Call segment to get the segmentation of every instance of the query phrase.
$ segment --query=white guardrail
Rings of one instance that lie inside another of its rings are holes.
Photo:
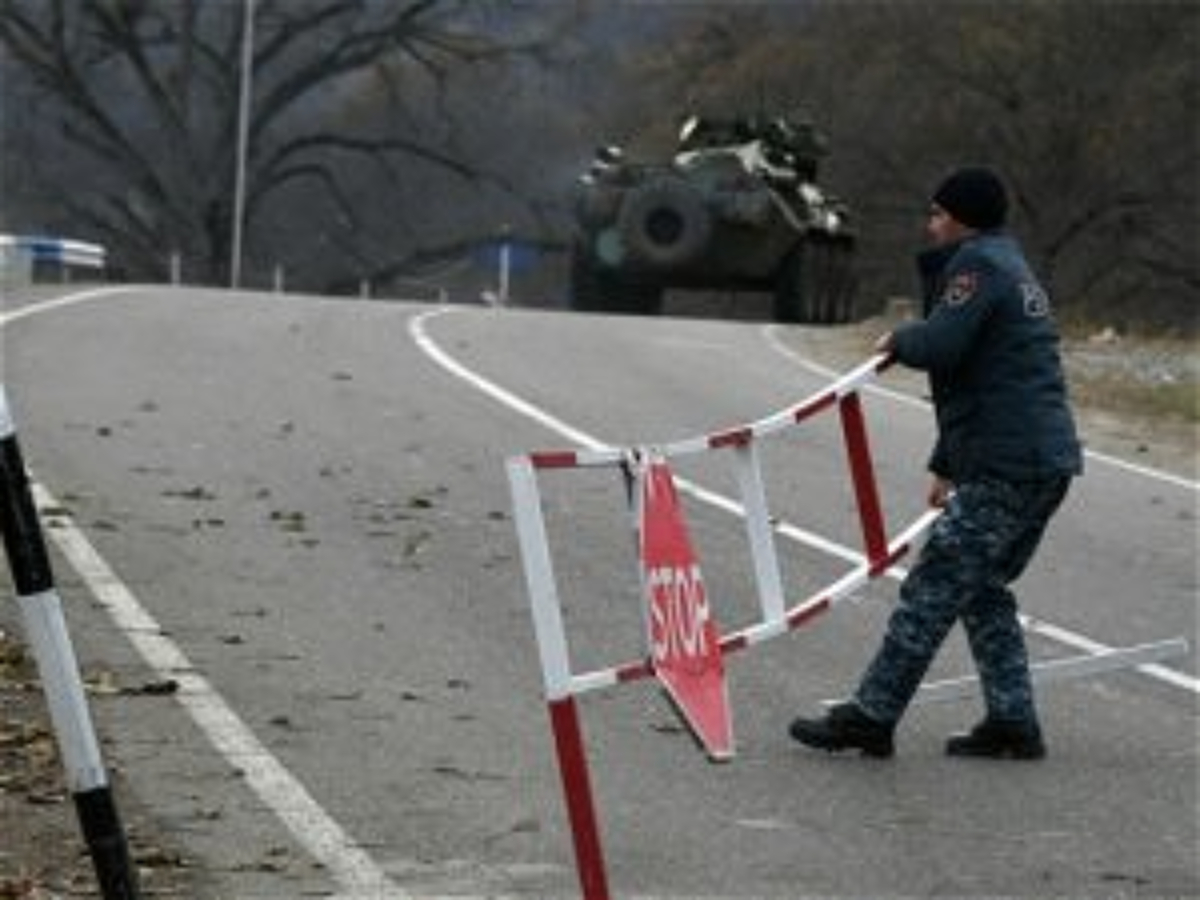
[[[54,237],[0,234],[0,279],[8,284],[33,281],[34,270],[46,267],[56,267],[65,276],[73,270],[82,269],[100,273],[107,268],[107,249],[102,245],[78,240]]]

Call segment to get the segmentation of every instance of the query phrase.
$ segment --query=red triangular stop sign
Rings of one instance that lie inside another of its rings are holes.
[[[671,472],[665,461],[658,459],[650,461],[640,473],[640,551],[652,665],[657,677],[712,760],[727,760],[733,756],[732,723],[718,630],[713,619],[699,563],[690,540]]]

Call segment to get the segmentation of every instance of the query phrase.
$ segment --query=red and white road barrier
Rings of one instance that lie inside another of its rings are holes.
[[[887,356],[876,356],[814,395],[778,413],[749,424],[655,447],[609,447],[535,452],[507,460],[516,524],[580,881],[586,900],[606,900],[610,896],[576,696],[651,676],[656,677],[701,745],[715,762],[732,758],[734,749],[723,656],[802,627],[893,567],[941,513],[930,509],[889,538],[875,474],[860,390],[890,364]],[[583,673],[573,672],[539,490],[539,473],[601,467],[621,469],[634,511],[645,617],[646,645],[642,655],[630,661]],[[861,528],[863,552],[858,562],[834,582],[789,607],[773,539],[788,530],[769,514],[758,450],[759,442],[831,409],[837,411]],[[670,459],[707,452],[729,452],[742,503],[721,505],[744,517],[762,620],[721,635],[677,495]],[[1152,663],[1188,652],[1187,641],[1179,638],[1126,648],[1089,647],[1087,655],[1031,665],[1032,676],[1039,682],[1080,678]],[[915,700],[920,703],[955,699],[978,692],[977,679],[963,678],[923,685]],[[1022,625],[1035,634],[1045,629],[1026,617]]]
[[[519,540],[581,887],[587,900],[610,897],[576,696],[587,692],[653,676],[657,678],[713,761],[731,759],[734,749],[723,656],[802,627],[892,567],[939,515],[930,509],[889,539],[874,471],[860,390],[889,365],[888,356],[876,356],[814,395],[778,413],[752,423],[664,445],[536,452],[509,459],[507,467]],[[548,470],[566,471],[607,466],[624,472],[634,507],[646,625],[646,649],[637,659],[582,674],[573,672],[542,508],[538,475]],[[824,588],[789,607],[774,541],[776,528],[769,511],[757,446],[761,440],[797,427],[821,412],[837,410],[862,532],[863,561]],[[700,562],[692,546],[669,460],[706,452],[728,453],[739,488],[762,620],[722,636],[708,598]]]
[[[1121,648],[1106,648],[1085,654],[1038,663],[1030,667],[1033,679],[1040,686],[1050,682],[1078,679],[1130,668],[1137,668],[1186,655],[1190,646],[1183,636]],[[913,700],[914,705],[950,701],[979,694],[979,680],[977,675],[922,683]],[[838,700],[825,700],[825,705],[833,705]]]
[[[25,628],[37,665],[65,768],[68,782],[104,900],[136,900],[139,896],[136,868],[132,862],[99,749],[73,649],[54,582],[44,537],[40,526],[4,388],[0,384],[0,525]]]

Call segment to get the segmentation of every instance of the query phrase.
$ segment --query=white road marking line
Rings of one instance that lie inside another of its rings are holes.
[[[73,293],[57,298],[37,302],[6,312],[0,312],[0,329],[11,322],[63,308],[119,294],[127,294],[141,292],[149,289],[144,287],[115,286],[92,289]]]
[[[178,701],[220,754],[243,773],[246,783],[289,830],[299,845],[328,872],[340,890],[363,893],[380,900],[407,900],[389,878],[322,808],[295,777],[268,750],[173,641],[166,637],[161,626],[110,568],[48,489],[35,481],[30,483],[38,506],[47,522],[47,532],[68,562],[158,679],[173,679],[179,684]]]
[[[451,312],[449,310],[436,310],[413,317],[410,321],[410,333],[419,348],[440,366],[458,378],[512,410],[534,421],[571,442],[589,450],[606,450],[612,446],[540,408],[464,366],[444,351],[430,338],[425,327],[426,320]],[[861,563],[864,558],[860,552],[789,523],[781,522],[776,525],[776,530],[799,543],[855,563]],[[676,477],[678,489],[703,502],[737,515],[742,515],[742,505],[735,500],[709,490],[687,479]],[[903,577],[906,571],[896,566],[891,571]]]
[[[1029,632],[1070,647],[1094,654],[1112,652],[1118,648],[1094,640],[1041,620],[1022,614],[1020,618],[1023,627]],[[1196,694],[1200,694],[1200,680],[1183,672],[1158,664],[1150,664],[1138,667],[1136,671],[1160,681]]]
[[[31,479],[31,490],[47,524],[48,534],[77,574],[158,679],[173,679],[181,686],[175,698],[224,759],[243,773],[246,784],[289,830],[299,846],[324,868],[339,891],[374,900],[411,900],[317,802],[297,778],[277,760],[195,666],[108,565],[48,489]],[[0,329],[15,320],[124,292],[126,288],[104,288],[81,292],[0,314]]]
[[[502,404],[567,439],[588,449],[604,449],[612,446],[573,426],[472,370],[449,355],[429,336],[426,322],[457,311],[440,309],[413,316],[409,323],[410,334],[419,348],[446,371]],[[1030,631],[1067,646],[1095,653],[1115,649],[1102,643],[1055,625],[1025,616],[1022,621]],[[778,530],[783,536],[847,560],[861,560],[861,554],[856,550],[782,522]],[[1200,695],[1200,679],[1157,664],[1139,667],[1136,671],[1153,679]],[[680,479],[680,487],[700,500],[720,509],[740,515],[742,507],[737,501]],[[867,389],[903,403],[927,405],[909,396],[868,385]],[[823,377],[837,375],[784,349],[792,357]],[[886,574],[901,581],[907,573],[901,567],[895,567]],[[1153,473],[1156,478],[1175,479],[1163,473]],[[1184,486],[1193,487],[1190,482],[1183,481]]]
[[[1066,646],[1095,654],[1110,652],[1116,648],[1022,614],[1022,624],[1028,632],[1038,634]],[[1200,490],[1200,483],[1169,473],[1129,462],[1091,450],[1084,450],[1086,457],[1130,473],[1195,491]],[[778,325],[766,325],[763,330],[766,342],[779,353],[807,370],[826,378],[836,378],[840,373],[807,359],[781,341],[778,335]],[[1200,679],[1157,663],[1138,667],[1138,671],[1153,678],[1200,695]],[[903,405],[930,411],[932,405],[922,399],[877,385],[866,385],[865,390]]]
[[[1097,451],[1085,449],[1084,453],[1087,458],[1130,473],[1200,492],[1200,482],[1157,469],[1128,461]],[[841,373],[807,359],[781,341],[778,335],[778,325],[764,326],[763,333],[766,341],[775,351],[811,372],[827,378],[836,377]],[[931,409],[931,405],[925,400],[877,385],[867,385],[865,391],[914,408]]]
[[[361,848],[356,846],[291,773],[273,757],[210,684],[198,674],[181,649],[162,634],[162,630],[68,518],[60,515],[50,534],[66,558],[73,559],[62,543],[64,534],[73,534],[69,542],[95,569],[95,584],[72,562],[85,583],[159,677],[173,678],[182,686],[177,698],[207,737],[229,762],[245,771],[247,782],[313,858],[322,863],[339,885],[338,897],[357,900],[414,900],[410,895],[401,891]],[[514,410],[581,446],[601,445],[598,441],[480,376],[443,353],[425,332],[425,320],[448,311],[441,310],[412,317],[408,327],[419,347],[446,370]],[[109,296],[154,290],[153,286],[113,287],[89,290],[0,313],[0,331],[12,321]],[[1102,650],[1105,645],[1038,621],[1038,632],[1080,648]],[[1165,667],[1149,666],[1140,671],[1199,694],[1200,681]],[[830,553],[856,559],[858,552],[790,527],[782,533],[799,542],[811,538],[831,545]],[[1197,489],[1196,483],[1118,460],[1112,461],[1130,471]],[[61,508],[46,489],[34,481],[31,485],[43,508]],[[867,388],[903,402],[920,406],[922,401],[882,388]],[[152,662],[143,648],[149,648],[161,665]],[[110,590],[123,601],[106,598]],[[475,900],[479,898],[459,897],[455,900]]]

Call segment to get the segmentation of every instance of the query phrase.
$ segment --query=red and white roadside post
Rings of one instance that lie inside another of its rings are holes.
[[[860,392],[853,391],[839,398],[838,406],[846,452],[856,499],[866,556],[872,568],[872,574],[879,574],[889,566],[886,530],[872,459]]]
[[[579,879],[585,900],[608,900],[610,895],[582,729],[573,689],[568,647],[541,508],[540,494],[532,461],[528,456],[508,460],[508,473],[513,499],[514,516],[531,603],[535,633],[542,665],[544,686],[571,830]]]
[[[689,535],[671,471],[663,459],[642,455],[632,461],[641,578],[646,609],[647,662],[602,676],[617,681],[655,675],[712,761],[727,761],[734,753],[731,715],[720,638],[709,603],[701,569]],[[529,591],[547,701],[584,900],[606,900],[610,897],[597,813],[575,693],[593,686],[573,677],[557,588],[549,552],[533,460],[527,456],[509,459],[508,472],[514,503],[515,519]]]
[[[139,900],[136,866],[131,861],[125,836],[99,750],[75,656],[52,575],[49,559],[4,389],[0,383],[0,525],[26,633],[36,661],[75,806],[104,900]]]

